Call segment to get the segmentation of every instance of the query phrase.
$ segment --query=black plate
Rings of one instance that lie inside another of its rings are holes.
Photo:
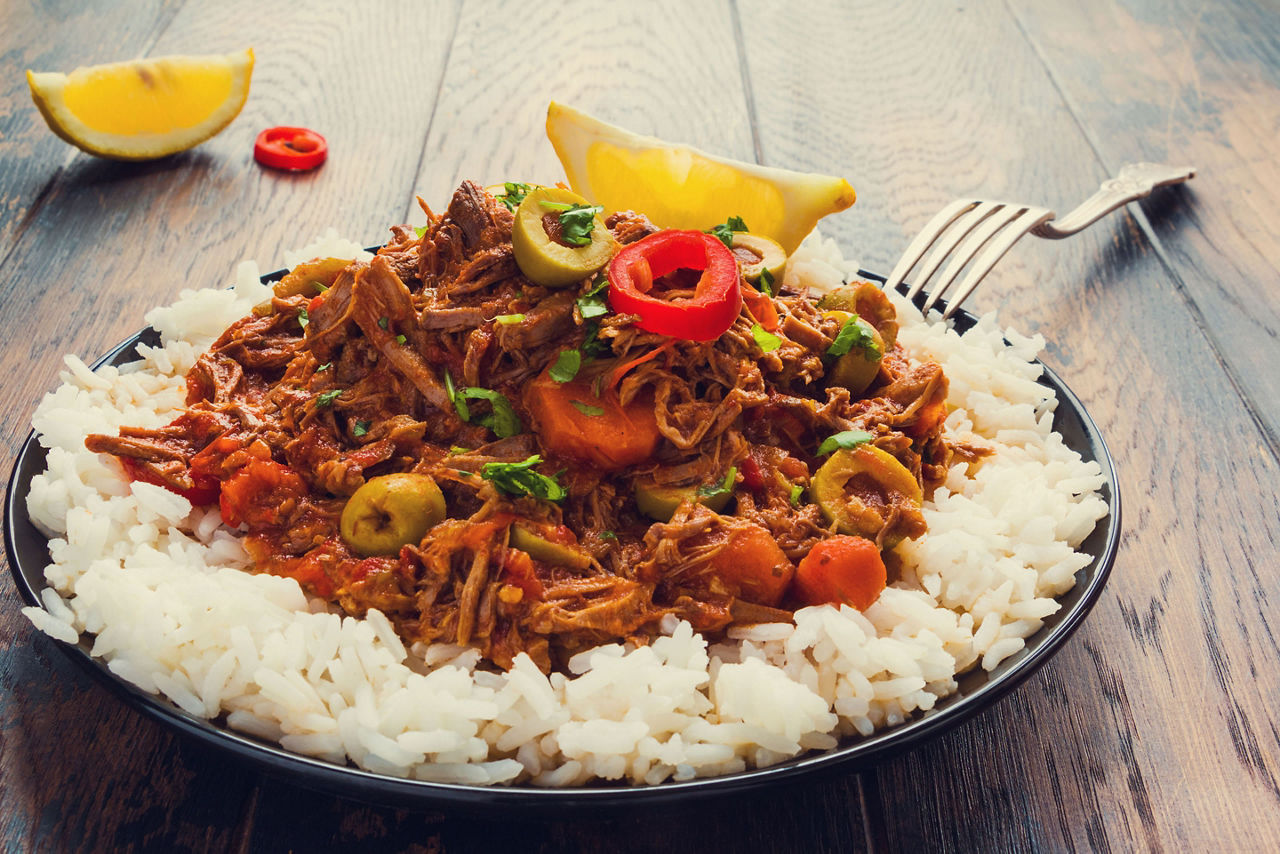
[[[1119,538],[1121,511],[1116,471],[1104,441],[1083,404],[1047,366],[1040,383],[1056,391],[1058,402],[1054,425],[1068,447],[1099,463],[1106,481],[1101,491],[1111,510],[1079,548],[1095,557],[1076,574],[1077,584],[1059,600],[1064,606],[1027,640],[1025,648],[988,673],[979,668],[958,678],[959,692],[939,701],[935,708],[902,724],[844,744],[833,751],[799,757],[769,768],[654,787],[599,785],[562,789],[523,787],[483,787],[398,779],[290,753],[278,746],[186,713],[162,697],[148,694],[112,674],[102,661],[89,656],[90,641],[83,639],[78,645],[56,644],[66,655],[132,707],[185,735],[190,736],[262,771],[316,790],[373,803],[407,806],[498,807],[508,810],[535,811],[687,804],[691,798],[724,795],[827,773],[849,772],[904,751],[963,722],[1000,699],[1055,654],[1097,601],[1112,568]],[[5,544],[18,591],[27,604],[42,606],[37,593],[46,586],[42,570],[49,560],[46,538],[28,520],[25,503],[31,479],[44,469],[46,453],[32,433],[27,437],[15,461],[5,502]],[[138,343],[157,344],[159,335],[148,329],[115,347],[94,366],[133,361]],[[973,326],[977,318],[960,310],[954,320],[961,332]],[[281,271],[263,277],[266,282],[284,275]],[[864,276],[883,282],[883,277],[863,271]]]

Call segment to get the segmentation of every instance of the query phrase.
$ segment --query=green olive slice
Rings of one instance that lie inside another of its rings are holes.
[[[584,552],[570,546],[553,542],[515,523],[510,530],[510,546],[526,553],[535,559],[549,564],[566,566],[582,570],[590,569],[591,557]]]
[[[855,345],[837,358],[827,374],[829,383],[846,388],[856,397],[867,389],[877,377],[884,350],[884,340],[875,328],[862,318],[842,310],[828,310],[823,313],[840,321],[842,327],[852,318],[862,332],[863,346]],[[866,346],[868,340],[873,346]]]
[[[769,238],[747,232],[734,232],[730,248],[734,255],[738,258],[743,277],[748,281],[753,283],[759,280],[763,270],[767,269],[775,281],[781,280],[787,257],[785,250],[776,242]]]
[[[836,525],[838,533],[861,536],[875,540],[890,521],[888,509],[904,499],[919,509],[923,502],[922,489],[913,474],[897,459],[885,451],[872,445],[863,445],[853,449],[838,449],[816,472],[810,487],[810,495],[828,523]],[[901,536],[886,538],[885,547],[891,547],[901,540]]]
[[[659,485],[651,481],[637,480],[632,488],[637,507],[643,514],[654,521],[665,522],[670,520],[679,506],[687,501],[694,501],[717,513],[721,512],[727,505],[733,493],[729,490],[718,491],[708,495],[701,494],[697,485],[679,486]]]
[[[896,340],[898,325],[896,318],[896,310],[881,288],[871,281],[858,281],[832,291],[822,296],[817,303],[817,308],[839,310],[857,314],[875,328],[880,334],[886,347],[892,348]]]
[[[538,187],[529,192],[516,210],[512,233],[512,244],[516,260],[522,272],[531,280],[547,287],[564,287],[580,282],[600,269],[611,259],[617,248],[616,242],[598,213],[593,218],[594,226],[590,234],[590,243],[583,246],[569,246],[557,241],[548,231],[547,217],[556,218],[559,212],[555,205],[588,205],[587,199],[571,191],[553,187]]]
[[[443,519],[446,513],[445,499],[435,481],[426,474],[400,473],[371,478],[348,499],[340,518],[341,537],[352,550],[365,557],[397,554],[403,545],[417,545],[429,530]]]

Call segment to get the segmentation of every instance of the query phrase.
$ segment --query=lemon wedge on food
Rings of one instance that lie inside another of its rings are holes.
[[[768,167],[717,157],[693,148],[635,134],[553,101],[548,108],[546,132],[563,166],[572,189],[605,208],[607,213],[629,209],[642,212],[659,227],[705,230],[734,216],[741,217],[752,233],[772,238],[790,254],[823,216],[849,208],[855,201],[855,191],[846,179]]]
[[[239,114],[247,98],[254,61],[252,49],[226,55],[174,56],[77,68],[68,74],[53,72],[25,72],[34,102],[55,134],[90,154],[121,160],[148,160],[186,150],[217,134]]]

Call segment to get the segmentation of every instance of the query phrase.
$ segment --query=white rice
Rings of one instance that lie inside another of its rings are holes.
[[[579,785],[595,779],[651,784],[763,767],[904,721],[956,690],[956,675],[976,666],[991,670],[1024,647],[1091,558],[1074,550],[1108,511],[1098,492],[1104,480],[1096,462],[1083,462],[1050,428],[1056,402],[1032,361],[1044,342],[999,329],[991,315],[962,337],[898,299],[901,339],[913,354],[942,362],[950,382],[948,436],[996,449],[981,465],[956,465],[924,509],[929,533],[899,546],[905,575],[864,612],[829,606],[804,608],[791,623],[736,628],[714,646],[673,618],[650,647],[603,646],[573,657],[569,674],[545,675],[523,654],[507,674],[477,670],[478,652],[444,644],[406,650],[384,615],[374,611],[363,621],[330,613],[290,579],[252,573],[235,533],[222,525],[216,508],[201,509],[158,487],[128,481],[115,459],[86,451],[85,435],[167,423],[184,400],[184,374],[220,331],[268,296],[255,264],[245,262],[230,290],[184,291],[174,305],[150,311],[146,319],[162,336],[161,347],[141,347],[139,362],[91,371],[75,356],[66,357],[59,388],[45,396],[32,421],[49,456],[47,470],[33,479],[27,501],[30,517],[51,539],[44,607],[23,609],[36,627],[66,644],[91,634],[93,651],[116,675],[198,717],[223,718],[228,726],[279,743],[291,751],[398,777],[471,784]],[[833,242],[813,234],[789,261],[787,282],[826,290],[852,270]],[[369,257],[332,232],[286,258],[289,265],[320,255]]]

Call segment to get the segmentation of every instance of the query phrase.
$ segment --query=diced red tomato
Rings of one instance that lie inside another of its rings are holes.
[[[527,553],[517,549],[508,549],[504,560],[500,580],[504,583],[523,590],[523,598],[534,601],[540,601],[544,598],[545,592],[543,584],[536,574],[533,560]]]
[[[300,475],[288,467],[272,461],[253,458],[223,483],[220,500],[222,518],[225,523],[234,527],[244,523],[254,530],[281,524],[280,508],[285,502],[305,496],[308,491],[306,484]]]

